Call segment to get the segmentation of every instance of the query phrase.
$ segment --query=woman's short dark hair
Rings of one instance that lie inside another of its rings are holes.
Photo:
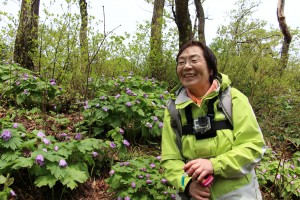
[[[177,55],[176,59],[177,65],[178,63],[178,59],[180,55],[181,55],[183,51],[189,47],[196,46],[200,47],[203,51],[204,53],[204,57],[206,61],[207,65],[210,70],[212,70],[212,75],[210,78],[210,82],[212,82],[218,76],[217,61],[216,57],[210,48],[203,43],[199,42],[200,41],[191,40],[184,44],[180,49]]]

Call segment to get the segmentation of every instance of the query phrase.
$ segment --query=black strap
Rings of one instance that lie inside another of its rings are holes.
[[[209,118],[211,126],[211,129],[207,131],[204,133],[195,133],[193,126],[194,126],[194,121],[192,115],[192,113],[191,104],[186,107],[185,109],[185,113],[187,121],[187,124],[183,126],[182,127],[182,134],[185,135],[194,134],[196,137],[196,139],[202,139],[211,138],[216,136],[216,132],[217,130],[226,129],[230,129],[232,130],[233,128],[231,124],[228,119],[219,121],[215,121],[214,118],[214,104],[215,102],[218,98],[218,96],[216,96],[208,101],[208,106],[207,115]]]

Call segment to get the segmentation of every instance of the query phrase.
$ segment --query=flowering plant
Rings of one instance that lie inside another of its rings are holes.
[[[163,176],[163,171],[160,166],[160,156],[156,157],[151,156],[149,157],[139,157],[128,161],[116,163],[111,169],[110,174],[110,177],[105,180],[110,185],[109,192],[114,192],[116,198],[120,200],[122,199],[127,200],[134,199],[138,200],[143,199],[175,199],[176,190],[168,184],[168,182]]]
[[[86,127],[85,130],[92,130],[91,135],[100,135],[107,132],[112,129],[119,127],[123,129],[128,138],[140,143],[147,140],[160,137],[163,124],[163,118],[166,102],[172,95],[166,90],[167,85],[154,79],[143,78],[138,76],[133,76],[130,73],[127,77],[109,78],[104,77],[91,83],[96,91],[96,97],[90,101],[86,101],[83,106],[83,113],[85,120],[79,123],[80,128]],[[104,138],[109,137],[106,135],[102,135]]]
[[[0,91],[2,91],[2,97],[10,100],[14,104],[22,105],[29,108],[34,105],[40,105],[46,101],[53,100],[57,97],[62,94],[62,89],[56,85],[55,79],[51,79],[50,81],[46,81],[39,77],[34,75],[32,71],[26,69],[15,65],[0,65]]]

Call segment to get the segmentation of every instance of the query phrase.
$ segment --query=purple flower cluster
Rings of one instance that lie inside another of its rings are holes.
[[[12,136],[10,131],[8,130],[3,130],[2,134],[1,134],[0,138],[4,139],[2,140],[6,142],[10,140]]]
[[[59,166],[64,168],[67,167],[67,162],[63,159],[62,158],[59,162]]]
[[[43,166],[44,164],[44,159],[43,155],[39,154],[40,155],[37,155],[35,162],[36,160],[36,162],[39,166]]]
[[[123,140],[123,144],[128,147],[129,145],[130,147],[130,144],[127,140]]]
[[[74,138],[76,140],[81,140],[82,139],[82,135],[79,133],[77,133]]]
[[[54,79],[51,79],[50,82],[50,84],[54,86],[55,84],[56,86],[56,83]]]

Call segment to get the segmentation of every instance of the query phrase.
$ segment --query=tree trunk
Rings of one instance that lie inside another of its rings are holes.
[[[150,65],[150,73],[153,77],[159,79],[157,80],[161,80],[165,76],[162,74],[165,74],[162,65],[163,56],[162,41],[163,18],[163,15],[165,0],[155,0],[154,4],[152,20],[151,24],[151,28],[150,49],[149,57]]]
[[[87,34],[88,26],[88,19],[87,4],[86,0],[79,0],[79,4],[81,17],[80,38],[80,42],[81,60],[81,66],[83,71],[89,72],[88,66],[88,58],[89,60],[88,51],[88,32]]]
[[[204,10],[202,5],[202,1],[200,0],[194,0],[194,2],[196,9],[197,17],[196,15],[198,22],[198,27],[197,29],[199,42],[200,41],[204,43],[206,43],[205,36],[205,17]]]
[[[179,32],[179,47],[180,47],[185,43],[193,38],[192,24],[191,22],[189,10],[188,6],[189,0],[175,0],[175,11],[174,15],[176,24]]]
[[[289,48],[292,38],[291,34],[286,23],[284,12],[284,10],[285,0],[278,0],[277,11],[277,17],[281,31],[284,36],[284,38],[281,50],[280,69],[281,73],[284,69],[286,69],[288,61],[289,55]]]
[[[14,61],[24,67],[30,70],[34,70],[35,69],[33,61],[33,55],[36,53],[38,45],[37,46],[38,34],[38,26],[39,8],[40,0],[22,0],[21,9],[19,20],[19,24],[18,28],[15,42],[14,57]]]

